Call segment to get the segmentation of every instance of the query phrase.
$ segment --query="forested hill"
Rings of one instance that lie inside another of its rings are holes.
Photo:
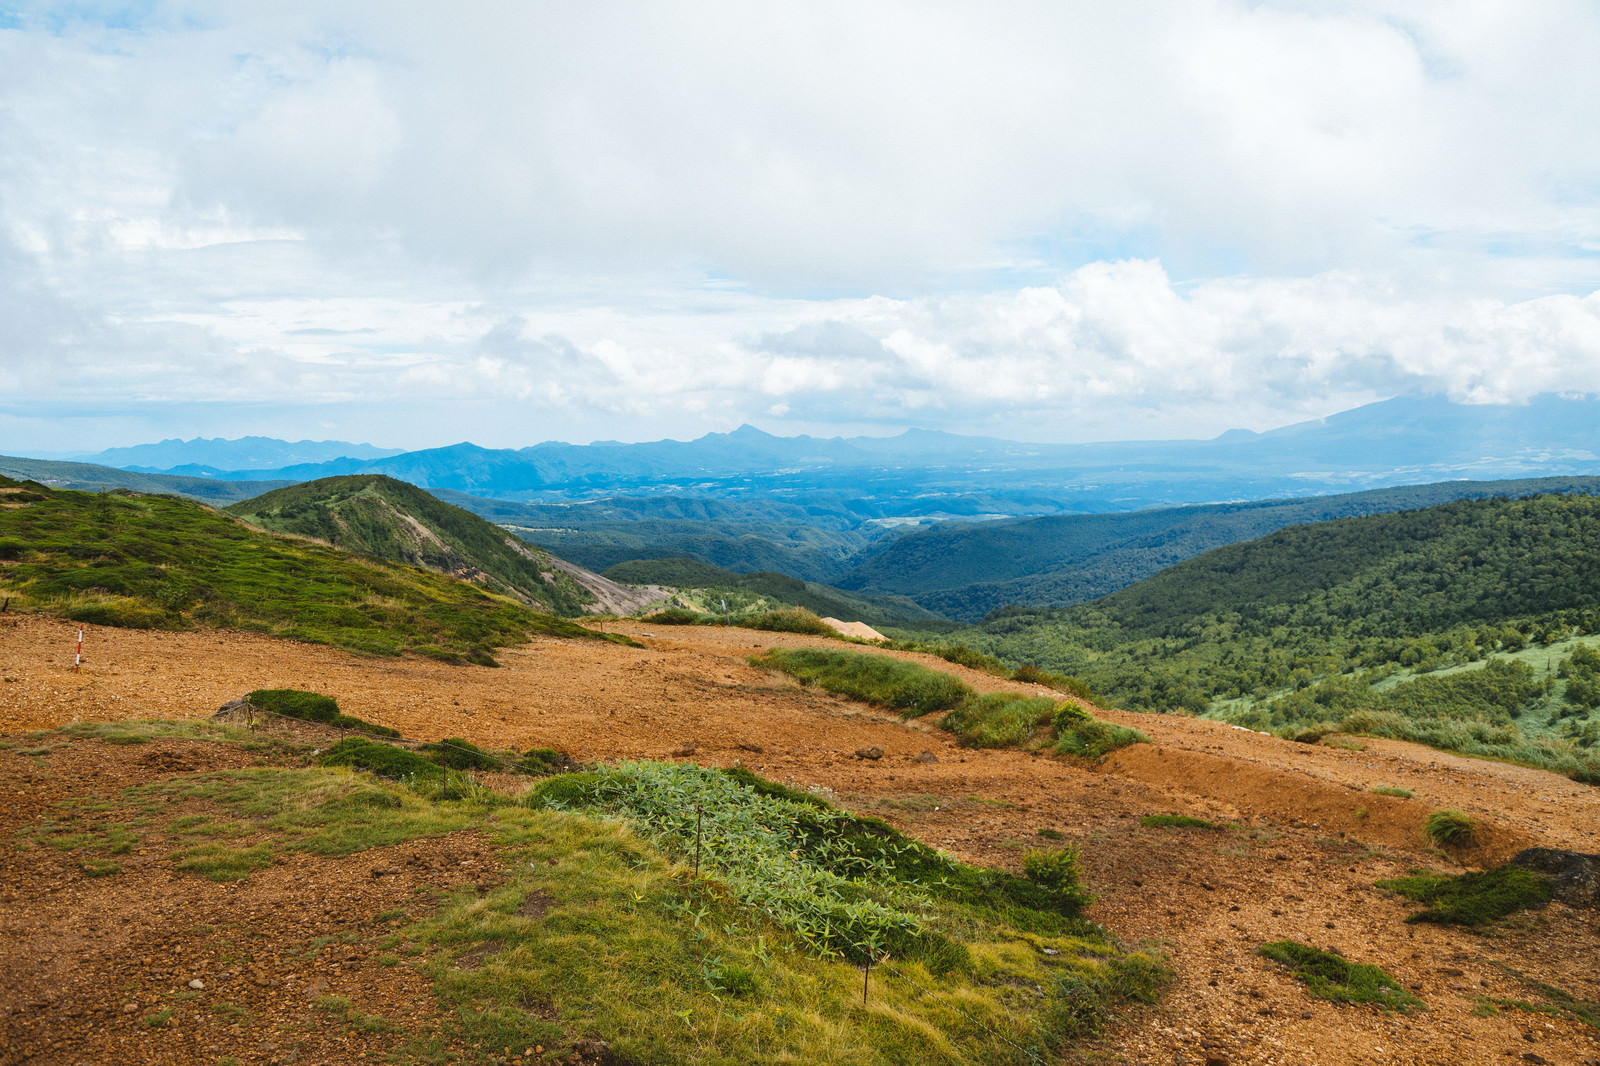
[[[1592,496],[1541,496],[1524,499],[1463,500],[1418,511],[1337,520],[1282,530],[1257,540],[1208,552],[1098,601],[1094,609],[1133,638],[1190,634],[1201,620],[1224,620],[1250,630],[1287,624],[1328,634],[1343,633],[1356,637],[1392,637],[1434,632],[1465,624],[1488,624],[1564,611],[1594,612],[1600,605],[1600,501]]]
[[[1124,588],[1208,550],[1253,539],[1295,525],[1424,508],[1454,500],[1525,496],[1542,493],[1600,494],[1600,477],[1569,477],[1486,482],[1445,482],[1304,499],[1231,503],[1115,514],[1058,516],[982,524],[949,524],[905,534],[834,582],[842,588],[870,593],[903,595],[950,617],[972,621],[1007,605],[1063,607],[1086,602]]]
[[[1008,660],[1074,675],[1128,708],[1211,713],[1254,728],[1293,729],[1312,723],[1415,739],[1441,747],[1511,758],[1600,779],[1600,761],[1588,753],[1600,732],[1600,497],[1545,494],[1532,498],[1463,500],[1421,510],[1338,520],[1281,530],[1258,540],[1213,550],[1093,603],[1060,610],[1007,609],[956,638]]]
[[[471,512],[441,501],[413,485],[380,474],[327,478],[279,489],[225,508],[231,514],[270,531],[312,537],[343,549],[433,570],[476,583],[558,614],[574,615],[594,599],[570,574],[554,565],[545,551],[526,544]]]

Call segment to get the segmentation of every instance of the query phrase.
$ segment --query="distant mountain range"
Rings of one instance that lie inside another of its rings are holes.
[[[0,474],[58,487],[182,494],[222,507],[297,483],[344,476],[393,477],[490,521],[562,559],[597,572],[636,561],[667,560],[659,567],[633,567],[629,575],[673,572],[686,557],[742,574],[772,572],[870,597],[902,597],[948,618],[971,621],[1009,604],[1060,608],[1115,591],[1195,554],[1296,524],[1431,506],[1455,499],[1554,492],[1595,494],[1600,472],[1600,401],[1546,395],[1522,406],[1469,406],[1430,397],[1404,397],[1264,433],[1232,431],[1213,440],[1040,445],[913,430],[892,438],[778,438],[749,427],[688,442],[544,444],[513,450],[466,445],[374,456],[341,442],[169,441],[105,455],[183,460],[159,474],[79,463],[0,458]],[[259,460],[309,452],[352,454],[289,465],[223,470],[200,461],[247,454]]]
[[[89,455],[73,456],[73,461],[153,473],[214,477],[224,470],[253,470],[279,468],[297,464],[317,463],[345,458],[374,459],[400,454],[404,449],[388,449],[339,441],[306,441],[290,442],[259,436],[249,436],[232,440],[219,438],[169,439],[156,443],[109,449]]]
[[[373,455],[382,449],[336,442],[173,441],[108,452],[92,459],[110,465],[220,480],[297,482],[348,474],[384,474],[426,488],[515,501],[565,501],[660,494],[726,500],[758,498],[834,508],[861,520],[903,520],[1127,511],[1159,506],[1307,496],[1462,478],[1478,480],[1600,473],[1600,401],[1545,395],[1525,405],[1460,405],[1438,397],[1402,397],[1263,433],[1235,429],[1212,440],[1033,444],[915,430],[890,438],[775,437],[749,426],[684,442],[567,444],[550,442],[519,449],[490,449],[467,443],[426,450]],[[288,455],[315,455],[312,460],[277,462]]]

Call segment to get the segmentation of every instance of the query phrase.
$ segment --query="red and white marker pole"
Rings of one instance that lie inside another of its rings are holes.
[[[74,670],[75,673],[80,672],[84,629],[80,628],[78,631]]]

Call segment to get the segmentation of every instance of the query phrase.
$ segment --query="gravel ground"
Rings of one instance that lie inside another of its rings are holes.
[[[812,638],[729,629],[614,624],[646,647],[548,639],[504,652],[499,670],[374,658],[232,632],[161,633],[88,628],[81,669],[73,671],[78,626],[32,616],[0,615],[0,733],[14,740],[0,755],[0,833],[26,832],[59,801],[249,760],[239,751],[171,740],[132,747],[77,740],[42,752],[17,734],[76,721],[205,717],[252,688],[301,687],[336,697],[343,711],[423,740],[459,734],[487,747],[555,747],[580,760],[680,757],[712,765],[743,764],[774,779],[814,788],[968,861],[1018,868],[1027,849],[1054,844],[1041,831],[1081,846],[1087,880],[1100,897],[1090,914],[1128,943],[1154,942],[1167,952],[1178,978],[1161,1005],[1128,1014],[1078,1060],[1148,1064],[1600,1063],[1596,1030],[1568,1017],[1493,1004],[1549,1002],[1548,985],[1585,1002],[1600,1001],[1600,913],[1557,904],[1507,921],[1489,935],[1402,921],[1415,908],[1372,884],[1423,866],[1454,871],[1496,864],[1526,845],[1599,852],[1600,791],[1552,775],[1385,741],[1360,740],[1358,750],[1296,744],[1202,720],[1100,712],[1151,737],[1092,768],[1023,753],[960,750],[932,722],[905,722],[747,666],[746,656],[768,647],[823,643]],[[466,834],[329,860],[300,855],[225,887],[182,874],[159,856],[128,855],[119,877],[88,878],[67,854],[6,849],[0,888],[0,934],[9,962],[0,978],[0,1062],[346,1062],[375,1059],[434,1021],[424,981],[372,943],[423,911],[440,890],[495,881],[497,856],[487,842]],[[1319,1001],[1255,951],[1264,941],[1297,940],[1383,967],[1428,1004],[1425,1012],[1398,1014]],[[1476,848],[1447,856],[1429,849],[1420,828],[1432,810],[1464,809],[1481,825]],[[1138,819],[1149,813],[1188,813],[1234,827],[1220,831],[1143,828]],[[927,659],[981,689],[1033,689]],[[1412,790],[1410,800],[1372,793],[1376,785]],[[147,1019],[183,995],[164,1025]]]

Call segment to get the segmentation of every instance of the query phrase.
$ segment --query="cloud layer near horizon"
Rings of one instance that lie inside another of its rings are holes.
[[[169,436],[338,437],[401,446],[690,436],[751,421],[773,432],[889,432],[911,425],[1045,440],[1211,435],[1236,425],[1261,429],[1415,389],[1477,402],[1515,401],[1541,391],[1600,392],[1600,13],[1584,3],[1315,4],[483,3],[281,3],[23,4],[0,15],[0,451],[78,451]]]

